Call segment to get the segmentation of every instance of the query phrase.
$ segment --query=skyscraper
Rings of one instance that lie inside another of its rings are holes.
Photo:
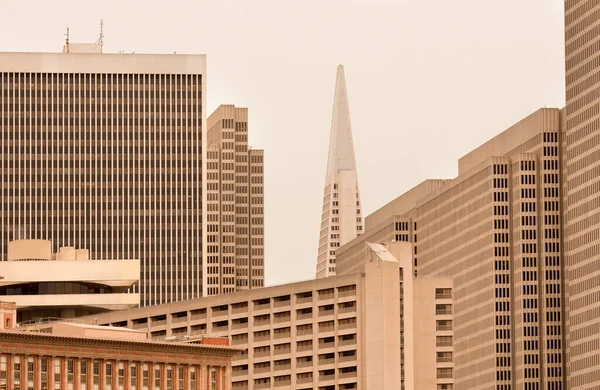
[[[567,278],[568,284],[567,294],[569,315],[567,325],[569,329],[569,389],[600,388],[600,345],[597,340],[600,329],[600,235],[600,167],[598,163],[600,151],[600,4],[597,0],[565,0],[566,101],[566,172],[565,176],[566,214],[564,243],[568,270]]]
[[[200,297],[202,292],[202,162],[206,151],[202,148],[205,116],[205,55],[169,55],[103,54],[101,45],[67,44],[63,53],[0,53],[0,193],[3,199],[0,203],[0,244],[4,261],[8,241],[19,239],[42,239],[52,241],[55,252],[59,247],[70,246],[89,249],[91,257],[98,259],[141,259],[140,289],[142,306]]]
[[[317,278],[328,277],[336,274],[335,253],[336,249],[353,239],[362,232],[363,228],[359,190],[347,93],[343,65],[338,65],[337,72],[327,167],[326,179],[324,192],[316,273]]]
[[[207,200],[206,230],[207,238],[207,252],[205,257],[204,272],[206,277],[203,296],[215,295],[264,286],[264,237],[263,150],[248,148],[248,110],[230,105],[221,105],[208,119],[207,148],[207,182],[206,186]]]

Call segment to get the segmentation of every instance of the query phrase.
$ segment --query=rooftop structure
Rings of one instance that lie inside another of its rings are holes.
[[[139,260],[90,260],[88,251],[65,247],[60,248],[59,253],[52,253],[52,244],[45,240],[19,240],[9,242],[7,254],[8,261],[0,262],[0,296],[16,303],[18,322],[43,317],[72,317],[101,312],[131,308],[139,306],[140,293],[129,291],[139,278],[140,270]]]

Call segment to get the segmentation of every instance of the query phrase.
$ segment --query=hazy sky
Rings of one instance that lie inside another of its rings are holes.
[[[564,99],[563,0],[389,0],[385,1],[273,0],[184,1],[138,0],[55,1],[0,0],[0,51],[61,51],[66,27],[70,27],[72,42],[92,42],[97,39],[100,19],[105,19],[105,52],[168,53],[207,53],[208,114],[220,104],[233,104],[249,108],[249,139],[253,147],[265,149],[266,283],[272,285],[314,277],[336,68],[341,62],[345,67],[363,210],[365,216],[427,178],[450,178],[456,176],[458,158],[540,107],[563,107]]]

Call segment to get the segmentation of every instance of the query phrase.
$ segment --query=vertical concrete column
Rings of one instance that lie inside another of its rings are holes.
[[[179,387],[179,370],[180,366],[179,364],[175,364],[173,367],[173,387],[172,385],[173,390],[180,390]]]
[[[152,362],[145,362],[148,364],[149,374],[149,382],[148,389],[150,389],[154,390],[154,383],[155,379],[154,366]]]
[[[92,390],[93,388],[93,368],[94,360],[92,359],[86,359],[87,365],[86,386],[86,390]]]
[[[232,386],[232,368],[231,364],[227,364],[223,369],[223,374],[224,390],[231,390]]]
[[[60,363],[60,368],[61,382],[60,380],[61,385],[61,389],[67,389],[68,380],[67,375],[68,377],[67,362],[67,358],[63,357],[59,359]]]
[[[365,299],[366,317],[365,326],[366,368],[367,376],[365,389],[397,390],[401,380],[400,371],[401,363],[400,301],[399,274],[399,262],[391,254],[393,245],[400,244],[405,245],[398,248],[400,256],[412,259],[412,245],[408,243],[392,243],[388,252],[382,245],[369,248],[365,265]],[[409,280],[412,276],[412,268],[404,269],[404,274]],[[404,367],[409,371],[408,375],[412,376],[412,368]],[[406,389],[413,389],[414,386],[407,385]]]
[[[203,387],[207,389],[209,389],[208,384],[209,386],[209,376],[210,366],[208,365],[206,365],[202,367],[202,373],[203,373],[202,377],[202,381],[200,386],[200,390]]]
[[[41,356],[34,356],[34,379],[33,381],[34,385],[34,389],[41,389]]]
[[[73,373],[74,379],[73,381],[75,390],[80,390],[81,385],[80,384],[80,363],[81,359],[79,358],[74,358],[73,361],[74,368]]]
[[[102,359],[101,361],[100,359],[99,372],[99,389],[101,390],[105,390],[105,386],[106,366],[106,360]]]
[[[13,389],[14,387],[13,382],[14,374],[13,369],[14,363],[13,365],[14,356],[13,354],[9,354],[8,356],[7,354],[7,389]]]
[[[130,370],[131,361],[128,360],[123,362],[124,370],[124,384],[123,388],[126,390],[130,390],[131,384],[131,368]]]
[[[28,386],[27,376],[28,366],[28,359],[27,355],[22,355],[21,358],[20,377],[21,389],[27,388]]]

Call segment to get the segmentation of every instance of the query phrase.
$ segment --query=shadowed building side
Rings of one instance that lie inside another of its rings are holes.
[[[600,344],[598,338],[600,331],[600,275],[599,271],[600,253],[600,91],[600,3],[596,0],[565,0],[566,127],[565,158],[565,183],[566,209],[564,235],[568,287],[566,294],[568,304],[567,315],[569,363],[567,376],[569,389],[583,389],[600,388]]]

